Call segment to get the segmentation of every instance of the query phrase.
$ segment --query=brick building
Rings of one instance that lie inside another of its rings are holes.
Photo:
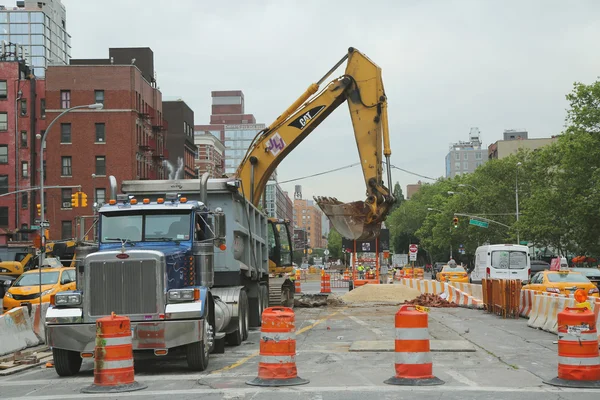
[[[324,248],[326,245],[322,232],[322,213],[316,206],[312,200],[300,199],[294,199],[294,227],[306,230],[306,240],[309,247],[314,248]]]
[[[196,177],[195,161],[197,153],[197,149],[194,140],[194,113],[188,105],[182,100],[174,101],[163,101],[162,107],[164,115],[164,119],[170,126],[169,134],[167,138],[167,148],[169,151],[169,156],[168,160],[173,168],[177,171],[179,164],[179,160],[183,160],[183,168],[180,179],[190,179]]]
[[[224,172],[223,168],[224,162],[224,156],[225,148],[222,142],[208,131],[203,131],[199,130],[195,126],[194,138],[194,142],[198,149],[195,163],[195,167],[199,175],[201,175],[206,172],[209,172],[211,178],[218,178],[222,177]]]
[[[50,66],[46,73],[46,95],[47,117],[50,121],[66,108],[100,102],[104,104],[103,110],[76,110],[65,115],[55,125],[47,138],[46,147],[47,160],[45,185],[80,185],[89,198],[87,207],[71,208],[71,195],[74,189],[47,189],[46,194],[47,217],[50,222],[50,239],[74,237],[73,223],[75,216],[94,215],[93,203],[105,203],[109,195],[108,175],[114,175],[118,182],[129,179],[165,179],[168,175],[162,161],[169,156],[165,146],[166,133],[162,110],[162,96],[153,79],[153,55],[149,48],[133,49],[109,49],[110,58],[106,60],[73,60],[70,66]]]
[[[21,61],[8,61],[10,54],[1,54],[0,63],[0,194],[7,195],[0,197],[0,244],[13,240],[28,240],[29,229],[37,217],[36,201],[39,194],[35,191],[27,191],[10,195],[5,194],[24,190],[37,186],[39,179],[39,166],[36,145],[40,145],[35,136],[44,130],[46,125],[45,114],[45,81],[37,79],[31,73],[31,69]],[[11,52],[10,45],[6,51]]]

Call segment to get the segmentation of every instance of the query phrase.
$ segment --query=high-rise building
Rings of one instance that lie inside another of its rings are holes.
[[[221,178],[224,172],[223,168],[223,164],[225,148],[222,142],[218,138],[207,131],[203,131],[195,129],[194,134],[194,142],[198,149],[195,163],[195,167],[199,175],[209,172],[211,178]]]
[[[528,132],[524,130],[505,130],[503,133],[503,140],[500,140],[488,146],[488,159],[500,159],[516,153],[521,149],[525,149],[534,150],[552,143],[557,140],[557,136],[553,136],[549,138],[536,138],[528,139]]]
[[[181,99],[174,101],[163,101],[162,107],[164,119],[170,128],[166,143],[166,146],[169,151],[169,162],[172,168],[178,170],[181,161],[183,163],[181,173],[177,178],[184,179],[196,178],[195,160],[197,157],[197,148],[194,142],[194,113],[188,105]]]
[[[225,155],[224,159],[225,165],[225,174],[230,176],[234,174],[245,155],[250,145],[257,134],[267,126],[261,123],[257,123],[253,114],[245,114],[244,93],[238,89],[232,91],[212,91],[212,112],[209,125],[197,125],[196,130],[208,131],[222,141],[225,146]],[[270,177],[276,180],[276,172]]]
[[[65,65],[69,62],[71,50],[70,36],[67,32],[66,21],[66,9],[60,0],[46,0],[42,1],[32,0],[16,1],[16,7],[0,6],[0,41],[22,45],[28,61],[33,67],[33,71],[36,76],[41,77],[45,76],[45,69],[50,65]]]
[[[300,199],[294,199],[294,228],[306,229],[306,239],[309,247],[316,248],[325,248],[325,243],[323,239],[322,226],[322,213],[316,206],[312,200]]]
[[[29,240],[30,229],[37,217],[37,207],[38,191],[27,189],[36,187],[39,181],[39,161],[38,157],[39,143],[35,135],[42,133],[46,126],[45,83],[44,79],[36,79],[24,60],[14,60],[15,46],[5,46],[5,53],[0,54],[0,62],[0,194],[7,195],[0,197],[0,243],[5,243],[10,240]],[[6,194],[16,192],[12,195]]]
[[[135,49],[129,59],[135,58],[142,61],[124,65],[105,60],[74,60],[71,66],[48,66],[46,77],[46,116],[50,121],[67,108],[101,102],[105,107],[101,110],[79,109],[66,114],[55,124],[46,141],[47,171],[46,186],[62,185],[60,186],[80,185],[84,193],[88,194],[88,207],[71,208],[71,195],[75,189],[48,189],[45,196],[50,226],[50,239],[75,237],[73,221],[75,217],[93,215],[93,204],[107,201],[109,194],[108,175],[114,175],[118,182],[129,179],[167,179],[168,173],[162,162],[168,155],[165,146],[166,133],[162,109],[162,96],[155,83],[148,81],[144,76],[154,76],[154,71],[147,70],[152,64],[143,61],[152,58],[151,49]]]
[[[264,204],[265,202],[265,210],[268,216],[288,220],[293,222],[293,203],[287,194],[276,181],[269,181],[265,189]]]
[[[474,172],[475,169],[487,161],[487,150],[483,149],[480,137],[480,132],[478,128],[471,128],[468,142],[460,141],[451,145],[445,160],[446,164],[446,177],[450,178],[455,176]]]

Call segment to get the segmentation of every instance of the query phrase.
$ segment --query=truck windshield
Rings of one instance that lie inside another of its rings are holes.
[[[151,211],[127,213],[121,212],[115,212],[103,213],[101,217],[101,237],[103,243],[119,242],[124,239],[131,242],[150,241],[187,241],[191,239],[191,215],[189,209],[182,212],[176,212],[172,210],[159,211]]]
[[[527,256],[526,252],[520,251],[492,251],[491,258],[491,264],[493,268],[500,269],[523,269],[527,267]]]

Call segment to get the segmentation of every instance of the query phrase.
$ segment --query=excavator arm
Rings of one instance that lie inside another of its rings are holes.
[[[391,154],[387,115],[387,103],[380,68],[363,54],[354,48],[350,48],[347,54],[318,82],[313,84],[281,115],[272,124],[257,135],[236,173],[236,177],[241,180],[240,193],[253,204],[257,205],[270,177],[282,160],[324,120],[341,104],[347,101],[352,121],[357,146],[366,187],[366,200],[349,203],[343,203],[334,198],[326,197],[315,198],[318,205],[328,217],[338,232],[348,239],[365,240],[378,236],[381,224],[389,213],[395,200],[390,192],[391,179],[389,158]],[[332,81],[319,92],[319,86],[347,59],[347,66],[344,75]],[[388,187],[383,183],[383,156],[386,160]]]

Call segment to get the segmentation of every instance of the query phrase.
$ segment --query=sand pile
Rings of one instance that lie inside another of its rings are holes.
[[[396,285],[366,284],[343,295],[341,299],[346,303],[351,304],[355,303],[376,302],[404,303],[405,301],[414,299],[420,295],[419,290],[402,285]]]

